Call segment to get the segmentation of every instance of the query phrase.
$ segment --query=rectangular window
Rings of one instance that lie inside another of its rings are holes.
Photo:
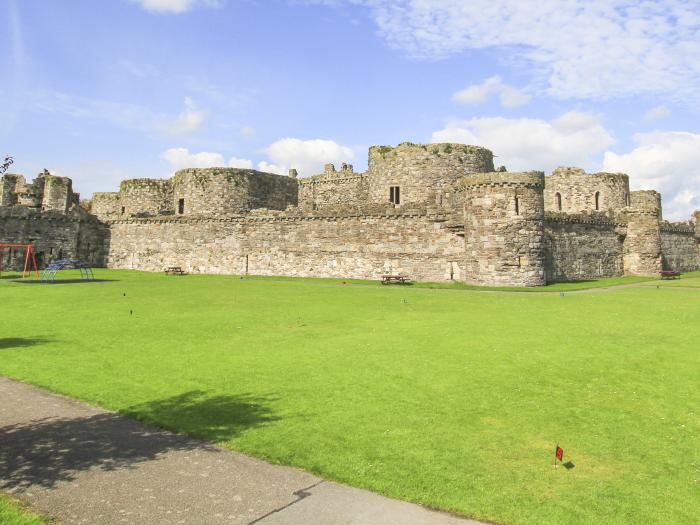
[[[121,214],[123,215],[125,212],[125,208],[123,205],[121,208]]]
[[[517,196],[515,199],[515,213],[516,215],[520,215],[520,200]]]
[[[390,202],[397,205],[400,204],[400,187],[398,186],[391,186],[390,189]]]
[[[185,200],[183,199],[179,199],[178,204],[178,214],[184,214],[184,210]]]

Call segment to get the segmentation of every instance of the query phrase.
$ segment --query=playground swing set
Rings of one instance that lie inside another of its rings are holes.
[[[0,279],[2,275],[2,266],[4,258],[4,248],[25,250],[24,257],[24,264],[22,274],[23,279],[31,275],[32,271],[36,272],[36,277],[41,279],[42,283],[51,283],[55,282],[58,271],[66,269],[76,269],[80,271],[80,280],[94,281],[95,279],[91,266],[89,264],[77,259],[60,259],[52,262],[45,267],[40,276],[37,262],[36,253],[32,244],[0,243]]]
[[[2,266],[4,258],[4,248],[15,249],[25,249],[23,272],[22,270],[22,278],[24,278],[28,275],[31,275],[32,270],[30,266],[30,263],[36,273],[36,276],[39,277],[39,271],[36,258],[36,254],[32,244],[24,244],[0,243],[0,278],[2,275]]]

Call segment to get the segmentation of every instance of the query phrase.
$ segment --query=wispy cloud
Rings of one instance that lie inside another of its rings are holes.
[[[468,50],[494,49],[511,65],[519,66],[533,75],[533,83],[555,98],[607,99],[640,95],[662,95],[674,101],[700,109],[700,12],[696,3],[683,0],[571,0],[564,2],[557,0],[346,0],[345,4],[360,4],[368,7],[381,34],[390,45],[416,58],[437,59]],[[321,0],[317,3],[329,5],[327,1]]]
[[[131,0],[131,2],[137,4],[145,10],[154,12],[180,14],[191,10],[198,7],[220,7],[225,4],[225,0]]]
[[[644,116],[644,120],[649,121],[654,121],[665,118],[670,115],[670,110],[664,105],[659,105],[649,110]]]
[[[468,105],[477,105],[485,103],[493,96],[498,96],[500,103],[504,107],[514,107],[523,105],[530,101],[530,96],[526,94],[514,87],[503,83],[501,76],[493,76],[486,79],[480,84],[471,85],[453,95],[453,100],[458,103]]]
[[[197,108],[194,103],[188,96],[185,100],[185,108],[178,115],[174,117],[154,112],[145,106],[129,103],[79,97],[59,92],[41,92],[33,94],[31,107],[35,111],[60,114],[77,119],[88,119],[105,121],[113,125],[149,134],[182,135],[192,134],[200,128],[205,119],[206,111]]]
[[[191,98],[185,97],[185,108],[175,119],[165,123],[163,128],[168,134],[175,135],[188,135],[198,130],[204,122],[206,112],[197,108]]]

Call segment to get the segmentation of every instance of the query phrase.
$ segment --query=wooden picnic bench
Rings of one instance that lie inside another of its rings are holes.
[[[661,279],[671,279],[680,278],[681,276],[680,272],[673,270],[662,270],[661,273]]]
[[[381,284],[386,285],[392,283],[406,284],[411,282],[410,278],[404,275],[381,275]]]
[[[166,274],[173,275],[185,275],[188,273],[184,271],[183,271],[181,267],[174,266],[172,267],[168,267],[164,270]]]

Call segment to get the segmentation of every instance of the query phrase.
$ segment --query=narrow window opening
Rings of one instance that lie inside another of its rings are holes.
[[[595,210],[598,211],[600,210],[600,192],[596,192],[595,195]]]
[[[123,215],[125,212],[125,208],[123,205],[121,208],[121,214]]]
[[[397,205],[400,204],[400,187],[398,186],[391,186],[390,189],[390,202]]]
[[[515,200],[515,213],[516,215],[520,215],[520,201],[519,197],[516,197]]]
[[[562,198],[560,193],[558,191],[555,195],[555,200],[556,210],[558,211],[562,211]]]
[[[185,199],[179,199],[178,202],[178,214],[184,214]]]

